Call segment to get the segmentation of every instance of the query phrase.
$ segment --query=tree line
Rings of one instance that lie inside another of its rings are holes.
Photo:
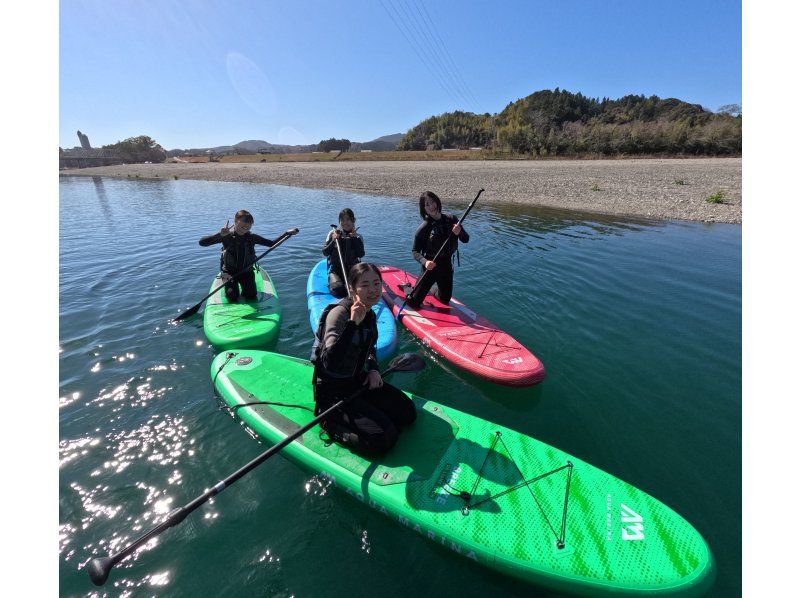
[[[117,153],[121,159],[128,163],[159,162],[163,162],[167,156],[167,152],[154,140],[148,136],[144,136],[132,137],[113,144],[102,146],[103,150],[111,150]]]
[[[537,92],[510,104],[501,112],[495,115],[457,111],[430,117],[409,130],[399,143],[398,150],[429,150],[478,147],[499,151],[545,157],[552,156],[663,154],[706,155],[740,155],[742,146],[741,108],[737,105],[726,105],[716,113],[674,98],[662,99],[657,96],[628,95],[616,100],[592,98],[557,89]]]

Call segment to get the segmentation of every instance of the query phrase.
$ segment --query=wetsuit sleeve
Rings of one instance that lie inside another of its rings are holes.
[[[353,237],[354,244],[354,248],[356,256],[359,259],[364,257],[365,253],[363,238],[360,234],[358,237]]]
[[[268,247],[272,247],[275,243],[275,241],[265,238],[257,234],[251,233],[251,238],[254,244],[267,246]]]
[[[330,231],[326,237],[323,247],[322,252],[325,257],[330,257],[335,248],[334,242],[332,238],[333,234],[333,231]]]
[[[351,342],[357,327],[354,321],[349,318],[349,314],[346,308],[340,306],[330,310],[328,314],[325,323],[324,334],[320,354],[323,366],[327,369],[335,369],[335,364],[340,361]]]
[[[425,248],[427,243],[427,222],[423,222],[418,228],[415,233],[413,246],[412,249],[412,257],[424,267],[426,259],[422,254],[422,252]]]
[[[199,242],[199,246],[208,246],[222,242],[222,236],[220,232],[207,236],[201,238]]]

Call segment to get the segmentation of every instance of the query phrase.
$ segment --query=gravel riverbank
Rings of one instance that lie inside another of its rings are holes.
[[[625,216],[735,223],[742,223],[742,158],[699,158],[693,159],[558,160],[484,161],[412,161],[394,162],[378,161],[237,163],[233,162],[137,164],[66,170],[59,171],[61,175],[100,176],[121,178],[186,179],[264,183],[303,187],[347,190],[363,193],[416,198],[423,190],[431,189],[445,201],[452,199],[470,200],[481,187],[486,188],[481,201],[500,203],[509,202],[545,207]],[[723,203],[708,203],[705,198],[723,191]]]

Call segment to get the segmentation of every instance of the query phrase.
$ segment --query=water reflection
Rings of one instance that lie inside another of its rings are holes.
[[[110,230],[114,230],[114,225],[113,214],[110,208],[102,177],[98,176],[92,176],[92,181],[95,187],[95,191],[98,198],[100,206],[105,217],[106,222]]]
[[[490,204],[482,207],[479,219],[485,221],[488,229],[492,234],[492,243],[504,248],[520,247],[534,251],[551,251],[557,249],[563,239],[586,240],[601,240],[605,236],[620,236],[631,232],[635,232],[664,224],[662,222],[638,218],[623,218],[611,215],[571,212],[546,208],[538,208],[517,204]]]

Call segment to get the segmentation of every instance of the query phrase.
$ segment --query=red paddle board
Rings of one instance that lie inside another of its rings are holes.
[[[544,366],[536,356],[508,334],[500,330],[487,319],[477,314],[453,297],[448,307],[429,294],[420,308],[415,309],[407,305],[400,315],[400,321],[429,348],[453,364],[484,379],[500,384],[511,386],[530,386],[539,383],[545,376]],[[383,280],[383,297],[396,317],[405,299],[405,293],[401,285],[415,285],[416,277],[400,269],[388,266],[380,266]]]

